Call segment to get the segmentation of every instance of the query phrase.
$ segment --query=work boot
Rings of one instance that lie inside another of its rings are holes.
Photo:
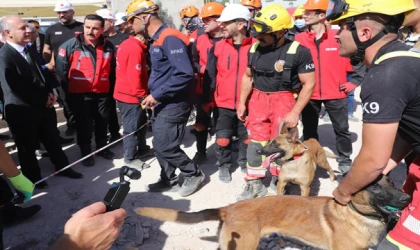
[[[239,201],[252,198],[262,197],[266,195],[267,194],[267,190],[263,184],[262,183],[262,179],[258,179],[256,180],[248,180],[245,187],[243,192],[242,193],[242,194],[237,197],[237,201]]]
[[[146,187],[146,191],[151,192],[167,192],[165,191],[174,192],[180,190],[180,187],[177,181],[175,181],[172,183],[171,183],[168,181],[161,179],[157,182],[152,184],[150,184]]]
[[[277,194],[277,190],[278,176],[272,176],[270,184],[270,188],[273,193],[276,194]]]
[[[200,185],[204,180],[205,176],[203,172],[200,170],[199,169],[199,173],[197,176],[189,177],[185,177],[185,179],[182,185],[180,191],[179,189],[179,194],[183,197],[189,196],[190,195],[196,191]]]
[[[225,183],[227,183],[231,182],[232,179],[229,170],[231,166],[230,164],[224,164],[223,166],[219,167],[219,180]]]
[[[107,148],[97,153],[97,155],[102,157],[108,160],[112,160],[117,158],[115,154],[110,150],[108,149],[110,148]]]
[[[150,166],[149,164],[144,162],[139,159],[135,159],[133,160],[124,160],[124,164],[129,167],[134,168],[140,171],[144,170],[145,169],[150,168]]]
[[[149,148],[151,147],[146,145],[144,148],[138,149],[137,153],[136,154],[136,158],[142,160],[142,161],[146,161],[150,159],[155,157],[155,155],[153,149]]]

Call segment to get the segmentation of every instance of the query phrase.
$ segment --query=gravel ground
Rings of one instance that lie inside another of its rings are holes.
[[[240,194],[244,186],[243,174],[235,167],[232,174],[233,180],[228,184],[223,183],[218,180],[215,155],[212,146],[215,138],[211,138],[209,145],[207,161],[200,166],[206,176],[204,184],[199,191],[188,197],[184,198],[175,193],[151,193],[145,192],[145,185],[155,182],[159,179],[160,167],[155,159],[148,160],[152,167],[142,172],[142,178],[131,182],[131,190],[123,205],[129,214],[120,237],[111,249],[174,250],[184,250],[191,249],[198,250],[217,249],[217,222],[205,222],[193,225],[184,225],[173,223],[164,223],[137,217],[132,209],[142,206],[151,206],[171,208],[186,211],[196,211],[209,208],[221,207],[236,202],[236,196]],[[28,221],[5,228],[4,237],[6,249],[46,249],[62,233],[65,222],[79,209],[94,202],[102,200],[109,188],[111,183],[117,181],[119,168],[124,165],[122,158],[123,154],[122,143],[112,146],[112,150],[121,158],[111,161],[96,157],[96,166],[87,168],[79,164],[73,168],[83,173],[86,178],[79,180],[72,180],[60,177],[54,177],[48,180],[49,188],[44,191],[36,191],[33,199],[23,206],[38,204],[42,206],[42,210],[38,214]],[[282,249],[314,249],[296,242],[273,235],[260,241],[259,249],[277,250]],[[311,195],[320,195],[329,196],[338,183],[329,181],[328,174],[319,169],[311,187]],[[335,152],[335,137],[331,124],[320,119],[319,132],[321,145],[327,150]],[[350,122],[350,128],[353,144],[353,159],[360,150],[362,122]],[[193,128],[190,122],[183,143],[183,148],[190,157],[194,157],[195,149],[194,136],[188,132]],[[65,146],[65,151],[71,162],[79,159],[80,155],[78,147],[74,145]],[[403,172],[406,165],[402,164],[391,176],[398,185],[402,185],[405,177]],[[47,157],[40,160],[43,176],[52,173],[54,168]],[[60,130],[65,131],[64,121],[61,108],[58,112]],[[13,143],[9,141],[6,145],[10,147],[13,159],[17,162],[17,155],[13,148]],[[291,185],[288,190],[292,194],[299,194],[299,188]],[[360,102],[355,102],[358,104],[355,116],[361,119],[361,111]],[[7,131],[4,121],[0,121],[0,133]],[[338,170],[336,160],[328,159],[333,169]],[[151,146],[151,133],[148,133],[148,141]],[[270,180],[267,178],[264,183],[268,186]]]

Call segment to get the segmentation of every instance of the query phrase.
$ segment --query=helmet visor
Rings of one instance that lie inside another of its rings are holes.
[[[258,33],[266,33],[272,31],[272,28],[261,21],[251,18],[250,20],[253,24],[253,30]]]
[[[348,4],[343,0],[329,0],[328,8],[326,14],[326,19],[329,21],[333,21],[341,16],[344,12],[348,10],[349,4]]]

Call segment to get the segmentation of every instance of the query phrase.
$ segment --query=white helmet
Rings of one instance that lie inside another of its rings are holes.
[[[95,11],[95,14],[100,16],[104,19],[116,20],[116,19],[114,15],[111,10],[105,9],[102,9]]]
[[[223,9],[221,16],[216,20],[219,22],[224,22],[231,21],[237,19],[244,19],[248,21],[251,17],[250,10],[249,12],[248,8],[240,4],[229,4],[228,6]]]
[[[67,0],[59,0],[56,4],[54,10],[56,12],[61,12],[66,11],[73,10],[73,7],[71,3]]]
[[[123,16],[124,18],[127,14],[124,12],[119,12],[115,14],[116,21],[115,24],[117,26],[126,22],[125,20],[124,22]]]

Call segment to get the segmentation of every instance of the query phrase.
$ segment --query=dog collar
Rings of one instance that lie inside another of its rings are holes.
[[[354,211],[360,215],[364,216],[365,217],[373,220],[377,220],[383,223],[387,222],[386,221],[384,217],[382,216],[375,215],[371,214],[366,214],[362,213],[354,207],[354,206],[351,201],[348,204],[349,207]]]
[[[294,156],[287,160],[287,161],[291,161],[299,159],[302,155],[303,156],[304,153],[299,154],[295,155]]]

